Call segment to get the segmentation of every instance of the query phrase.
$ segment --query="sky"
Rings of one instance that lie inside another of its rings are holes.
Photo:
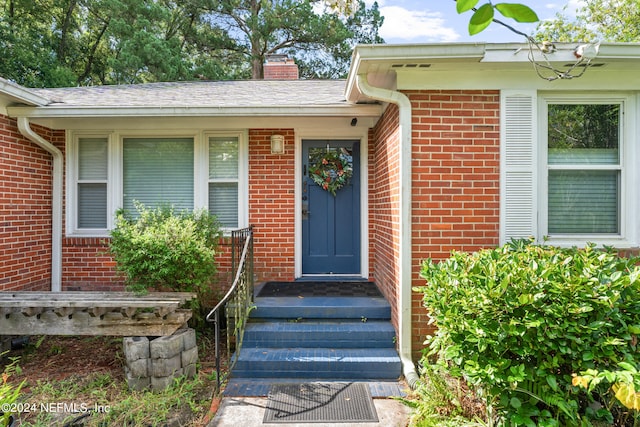
[[[424,43],[447,42],[489,42],[494,43],[523,41],[522,37],[499,25],[493,23],[482,32],[474,36],[469,36],[467,26],[473,12],[468,12],[461,15],[457,14],[454,0],[377,0],[380,10],[385,19],[379,33],[387,43]],[[506,0],[505,2],[525,4],[533,9],[541,20],[550,19],[567,7],[565,14],[569,16],[573,16],[581,0]],[[530,34],[535,31],[537,24],[525,24],[517,23],[511,19],[503,18],[504,22],[525,33]],[[366,0],[367,4],[372,4],[374,0]],[[502,18],[497,13],[495,18]],[[480,5],[486,2],[481,0]]]

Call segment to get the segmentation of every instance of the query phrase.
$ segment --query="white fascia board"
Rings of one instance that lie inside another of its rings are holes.
[[[44,106],[50,104],[50,100],[33,93],[28,89],[22,86],[2,78],[0,78],[0,95],[4,95],[9,98],[14,102],[22,103],[35,106]]]
[[[344,116],[379,117],[383,108],[379,105],[355,105],[345,103],[345,106],[294,106],[261,108],[249,107],[205,107],[201,108],[187,107],[121,107],[47,107],[43,108],[25,107],[8,107],[7,110],[10,116],[21,116],[33,118],[75,118],[90,117],[95,118],[118,117],[278,117],[287,116],[291,117],[312,116],[327,117]]]
[[[528,43],[517,43],[491,44],[487,45],[486,54],[481,62],[486,63],[509,63],[530,62],[529,55],[533,52],[533,58],[537,61],[543,61],[547,60],[553,63],[574,63],[579,59],[575,54],[576,49],[581,45],[589,44],[582,42],[575,42],[571,43],[554,43],[555,52],[543,54],[535,45],[530,47]],[[605,62],[611,60],[640,60],[640,43],[600,43],[595,62]]]
[[[503,70],[491,69],[476,69],[459,67],[458,69],[432,70],[425,72],[403,72],[398,74],[397,85],[398,90],[463,90],[474,89],[478,90],[519,89],[524,87],[533,89],[550,91],[617,90],[623,91],[636,90],[640,85],[640,72],[629,70],[612,70],[607,67],[588,69],[582,77],[572,79],[558,80],[552,82],[539,78],[532,65],[524,63],[522,69],[507,69]]]
[[[435,43],[431,44],[393,44],[357,45],[354,51],[354,56],[358,56],[361,61],[394,61],[399,60],[406,61],[456,58],[481,59],[485,54],[486,43]],[[356,71],[352,65],[350,72]]]

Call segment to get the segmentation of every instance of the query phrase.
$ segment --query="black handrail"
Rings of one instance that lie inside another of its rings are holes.
[[[235,273],[234,280],[228,292],[222,299],[209,313],[206,317],[206,322],[214,322],[215,333],[216,377],[218,393],[222,382],[220,364],[220,312],[224,307],[227,323],[227,354],[229,363],[227,373],[230,373],[238,358],[241,350],[245,325],[253,305],[254,280],[253,275],[253,231],[251,226],[247,228],[232,231],[232,269]],[[231,356],[231,337],[235,337],[236,346],[235,353]]]

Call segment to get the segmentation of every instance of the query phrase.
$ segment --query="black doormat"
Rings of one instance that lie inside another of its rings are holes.
[[[342,282],[338,281],[324,282],[268,282],[264,284],[257,297],[310,297],[317,296],[321,297],[330,296],[377,297],[383,297],[374,282]]]
[[[353,423],[378,422],[378,417],[368,385],[364,383],[318,383],[280,384],[273,384],[269,392],[263,423],[295,423],[299,422],[314,423]]]

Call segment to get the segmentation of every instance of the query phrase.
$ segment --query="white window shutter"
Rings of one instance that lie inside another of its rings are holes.
[[[501,96],[501,184],[500,243],[502,244],[516,238],[526,238],[537,235],[537,212],[536,193],[537,189],[536,166],[537,151],[536,98],[536,91],[502,91]]]

